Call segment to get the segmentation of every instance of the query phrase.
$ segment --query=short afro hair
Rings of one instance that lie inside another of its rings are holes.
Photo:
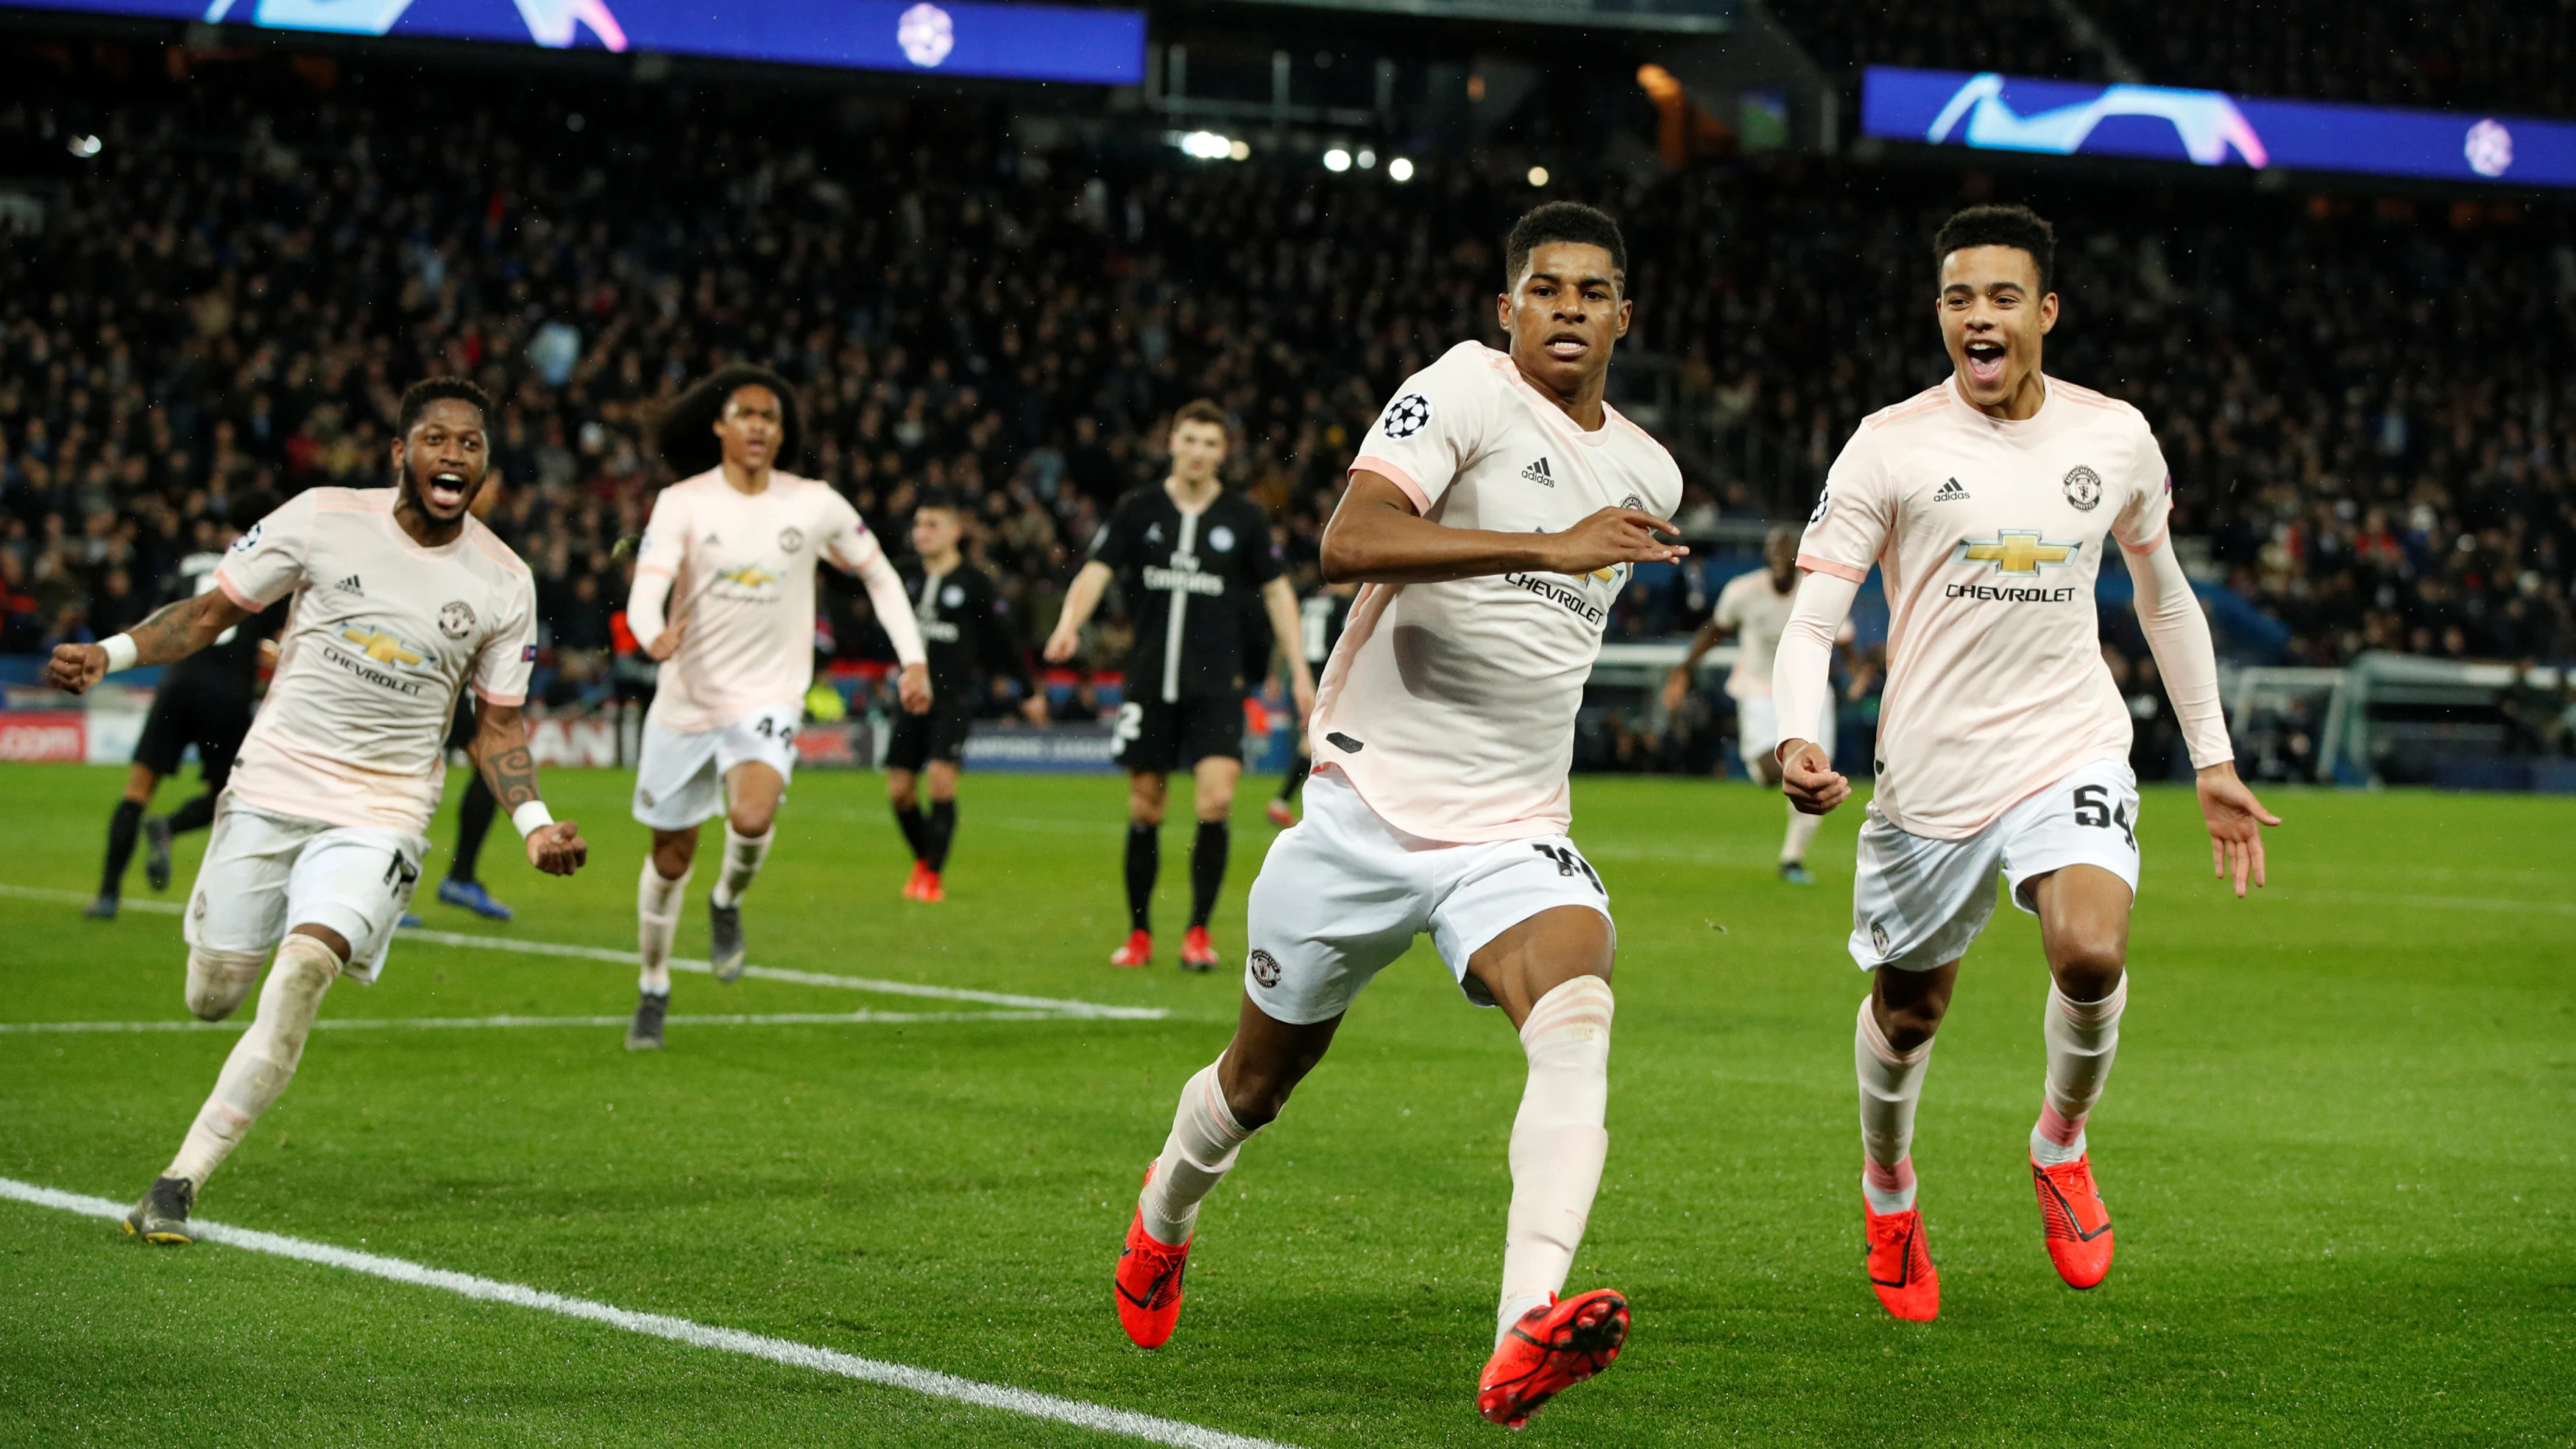
[[[797,395],[785,379],[772,371],[752,365],[725,366],[682,392],[662,410],[653,425],[655,449],[677,477],[688,478],[713,470],[722,462],[721,445],[711,431],[734,394],[744,387],[757,386],[773,391],[780,403],[781,441],[775,460],[778,467],[789,468],[801,458],[801,419]]]
[[[475,408],[479,418],[488,424],[493,410],[489,396],[475,383],[461,376],[440,376],[422,379],[409,385],[401,395],[398,408],[397,433],[406,437],[429,405],[442,400],[457,400]]]
[[[1542,204],[1521,217],[1510,230],[1505,245],[1505,291],[1514,288],[1534,249],[1549,243],[1564,242],[1599,246],[1609,254],[1614,271],[1620,275],[1623,293],[1629,255],[1618,223],[1606,213],[1585,203],[1558,201]]]
[[[1983,246],[2002,246],[2024,250],[2034,261],[2040,296],[2052,291],[2056,240],[2052,226],[2028,207],[2020,204],[1986,204],[1966,208],[1952,215],[1935,234],[1934,245],[1936,271],[1954,251]]]

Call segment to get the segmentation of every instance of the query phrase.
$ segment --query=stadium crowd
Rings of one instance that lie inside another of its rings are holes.
[[[1497,236],[1533,195],[1525,183],[1434,167],[1410,186],[1288,162],[1199,163],[1149,144],[1036,145],[1000,108],[596,85],[457,97],[442,78],[263,63],[135,86],[38,226],[0,238],[0,652],[115,631],[176,587],[175,563],[266,500],[309,485],[380,477],[395,392],[424,372],[468,372],[502,400],[496,454],[508,486],[495,522],[539,570],[557,704],[605,692],[626,567],[616,553],[663,478],[644,441],[656,404],[723,359],[773,365],[804,390],[807,462],[895,541],[921,488],[944,484],[974,501],[972,555],[1001,578],[1023,628],[1042,632],[1108,502],[1155,471],[1161,418],[1187,397],[1214,395],[1236,419],[1230,479],[1269,508],[1292,560],[1309,562],[1351,446],[1390,387],[1459,337],[1492,336]],[[2017,190],[2058,220],[2066,311],[2051,370],[2135,401],[2157,427],[2175,471],[2179,528],[2250,609],[2222,642],[2238,656],[2331,664],[2378,647],[2463,657],[2576,659],[2569,451],[2576,446],[2576,248],[2564,214],[2515,204],[2454,206],[2017,177]],[[1805,471],[1781,497],[1686,449],[1686,519],[1798,512],[1858,419],[1943,375],[1923,286],[1932,225],[1991,178],[1780,156],[1707,165],[1603,198],[1629,219],[1640,320],[1628,347],[1665,361],[1694,417],[1783,440]],[[1719,582],[1682,574],[1631,591],[1614,626],[1626,638],[1685,631]],[[824,647],[854,659],[883,649],[856,590],[836,592]],[[25,102],[0,114],[23,138],[53,118]],[[452,117],[433,133],[401,122],[430,103]]]

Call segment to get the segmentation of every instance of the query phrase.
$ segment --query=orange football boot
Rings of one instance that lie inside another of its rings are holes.
[[[1205,926],[1191,926],[1186,933],[1180,954],[1180,964],[1183,969],[1198,972],[1211,972],[1221,961]]]
[[[926,903],[934,903],[945,902],[944,887],[941,874],[925,867],[916,899]]]
[[[1622,1293],[1602,1288],[1527,1311],[1507,1334],[1488,1362],[1479,1384],[1478,1411],[1488,1421],[1516,1429],[1555,1395],[1607,1368],[1619,1355],[1630,1327],[1631,1313]]]
[[[2075,1289],[2089,1289],[2104,1280],[2113,1260],[2114,1240],[2110,1219],[2089,1167],[2089,1153],[2072,1162],[2050,1167],[2032,1163],[2036,1193],[2043,1218],[2045,1244],[2051,1261],[2063,1279]]]
[[[1123,946],[1112,954],[1110,962],[1113,966],[1125,968],[1138,968],[1150,965],[1152,950],[1152,938],[1150,932],[1139,929],[1133,931]]]
[[[915,901],[923,899],[922,891],[924,879],[929,874],[926,862],[916,859],[901,892],[902,899]]]
[[[1937,1318],[1939,1302],[1938,1274],[1929,1254],[1919,1207],[1884,1215],[1877,1213],[1864,1198],[1868,1277],[1879,1300],[1890,1315],[1911,1322],[1928,1322]]]
[[[1183,1281],[1191,1242],[1171,1246],[1153,1239],[1143,1227],[1140,1206],[1131,1222],[1114,1277],[1117,1309],[1122,1326],[1135,1344],[1146,1349],[1160,1348],[1174,1333],[1183,1297]],[[1155,1165],[1149,1164],[1145,1180],[1150,1183]]]
[[[1298,824],[1299,818],[1294,810],[1286,801],[1274,798],[1266,806],[1267,817],[1274,826],[1284,829]]]

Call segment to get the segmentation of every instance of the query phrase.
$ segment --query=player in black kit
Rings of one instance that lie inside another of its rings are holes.
[[[980,701],[1013,681],[1023,686],[1023,711],[1033,723],[1044,723],[1044,700],[1028,684],[1019,649],[1012,636],[1007,604],[990,578],[960,555],[965,518],[956,499],[942,490],[927,492],[915,508],[910,535],[919,564],[904,575],[925,645],[934,701],[929,713],[896,715],[885,758],[889,795],[895,818],[916,859],[902,894],[906,900],[944,901],[943,872],[957,823],[955,796],[966,741]],[[930,807],[925,819],[916,784],[926,772]]]
[[[146,878],[153,891],[166,890],[172,878],[171,844],[175,835],[207,827],[255,711],[257,678],[264,642],[273,637],[285,614],[283,603],[219,636],[216,644],[164,669],[134,755],[124,795],[112,814],[100,890],[83,914],[91,919],[114,920],[120,908],[122,882],[140,836],[147,846]],[[160,780],[179,771],[187,746],[198,749],[201,792],[167,816],[144,817]],[[224,555],[209,551],[186,556],[179,571],[197,594],[215,588],[214,570]],[[265,504],[246,504],[239,516],[258,518],[268,510]]]
[[[1287,665],[1301,723],[1312,707],[1312,679],[1297,641],[1296,602],[1259,506],[1223,491],[1218,472],[1229,446],[1225,415],[1215,403],[1200,399],[1176,410],[1170,429],[1171,472],[1159,487],[1140,487],[1123,495],[1092,545],[1090,560],[1075,579],[1044,653],[1049,662],[1068,661],[1112,577],[1119,579],[1134,629],[1117,729],[1119,763],[1131,773],[1130,823],[1124,860],[1132,935],[1111,958],[1114,965],[1140,968],[1151,961],[1150,901],[1159,867],[1159,840],[1170,770],[1194,761],[1197,828],[1192,857],[1192,916],[1180,957],[1184,969],[1210,971],[1219,961],[1206,929],[1225,872],[1233,791],[1242,769],[1243,699],[1265,670],[1246,658],[1244,623],[1250,597],[1258,594]]]
[[[1299,601],[1300,646],[1312,672],[1319,676],[1343,630],[1358,586],[1352,582],[1326,584]],[[1313,767],[1309,744],[1301,727],[1298,736],[1295,756],[1283,777],[1279,791],[1266,807],[1271,822],[1284,829],[1298,822],[1292,803]]]

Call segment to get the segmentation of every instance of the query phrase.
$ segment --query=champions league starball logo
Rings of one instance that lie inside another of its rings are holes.
[[[1425,395],[1414,393],[1400,398],[1389,407],[1382,421],[1382,427],[1391,438],[1402,439],[1412,436],[1428,425],[1432,412],[1431,404]]]
[[[924,0],[904,11],[897,22],[897,43],[908,61],[921,68],[936,68],[953,52],[955,41],[954,25],[949,14],[936,5]]]

